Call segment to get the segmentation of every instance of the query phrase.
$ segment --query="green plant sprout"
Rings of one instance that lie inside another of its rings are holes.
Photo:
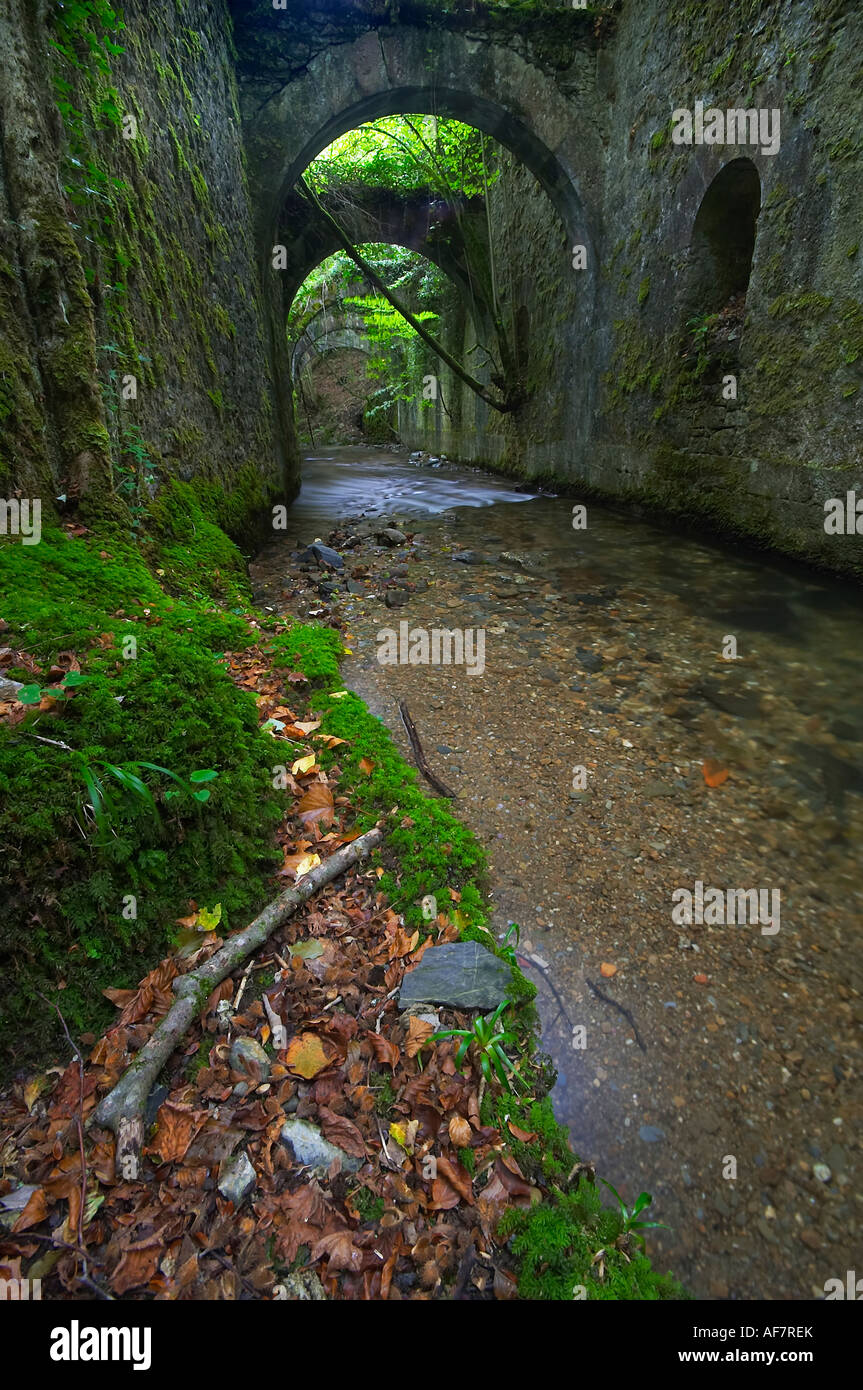
[[[719,318],[718,314],[705,312],[694,316],[687,320],[686,326],[697,340],[703,340]]]
[[[91,802],[95,823],[101,834],[105,835],[110,832],[110,797],[105,784],[105,774],[116,779],[126,796],[134,796],[145,802],[158,820],[158,811],[151,792],[137,773],[141,768],[165,774],[176,783],[178,787],[169,789],[163,794],[166,801],[189,791],[196,801],[205,802],[210,798],[210,788],[199,785],[216,780],[218,773],[212,770],[199,770],[191,773],[188,785],[169,769],[144,761],[133,762],[120,766],[99,759],[98,767],[105,769],[104,773],[97,773],[93,764],[83,764],[81,771]]]
[[[506,1091],[513,1093],[506,1072],[516,1074],[514,1066],[503,1051],[501,1044],[515,1041],[514,1035],[503,1030],[497,1031],[500,1016],[510,1002],[504,999],[492,1015],[478,1015],[471,1029],[449,1029],[435,1032],[425,1041],[429,1044],[454,1037],[462,1038],[455,1060],[456,1067],[460,1069],[471,1045],[475,1045],[478,1053],[481,1070],[486,1081],[491,1083],[493,1070]]]
[[[90,678],[78,672],[70,672],[65,675],[59,688],[43,688],[36,684],[23,685],[18,693],[17,698],[22,705],[38,705],[45,694],[52,698],[57,698],[61,695],[65,698],[69,698],[67,692],[81,686]]]
[[[621,1236],[632,1235],[645,1246],[645,1241],[640,1231],[649,1228],[670,1229],[666,1224],[654,1221],[641,1221],[636,1218],[652,1203],[652,1196],[644,1191],[640,1194],[631,1210],[626,1205],[615,1188],[606,1179],[600,1178],[601,1182],[611,1191],[619,1206],[623,1224]]]
[[[517,967],[517,960],[516,949],[520,941],[520,927],[518,923],[513,922],[508,925],[508,928],[501,940],[500,953],[501,958],[505,959],[511,966]],[[514,945],[509,945],[510,939],[515,934],[515,941]]]

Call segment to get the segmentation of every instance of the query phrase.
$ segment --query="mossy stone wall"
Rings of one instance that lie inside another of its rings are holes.
[[[597,300],[585,303],[583,279],[572,269],[564,229],[547,199],[531,196],[525,171],[511,167],[493,193],[493,234],[503,300],[526,303],[531,320],[527,371],[533,398],[514,417],[476,421],[466,388],[451,387],[462,400],[460,428],[422,412],[404,413],[405,442],[649,508],[718,533],[754,541],[853,575],[863,576],[862,538],[824,534],[824,502],[852,490],[863,496],[863,261],[859,247],[863,212],[863,85],[860,80],[863,10],[846,0],[705,0],[676,6],[655,2],[618,8],[616,24],[597,56],[593,120],[600,123],[605,156],[602,195],[586,203],[600,258]],[[761,182],[761,204],[744,320],[732,343],[694,325],[692,236],[696,215],[712,180],[730,160],[750,158]],[[677,146],[671,141],[671,112],[701,100],[708,106],[779,109],[782,144],[775,156],[747,146]],[[723,398],[723,378],[737,378],[737,399]],[[572,121],[577,127],[583,114],[573,100]]]
[[[0,179],[0,490],[82,501],[84,511],[129,509],[136,521],[170,480],[189,482],[216,503],[211,515],[239,537],[251,533],[252,517],[285,487],[272,411],[272,387],[257,269],[251,247],[251,219],[236,95],[231,20],[225,0],[126,0],[122,27],[103,21],[108,7],[94,2],[81,20],[64,21],[62,7],[11,0],[0,38],[14,60],[0,81],[3,157]]]

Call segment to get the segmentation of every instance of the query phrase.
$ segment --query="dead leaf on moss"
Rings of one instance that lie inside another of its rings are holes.
[[[332,793],[327,785],[321,782],[315,782],[309,787],[296,807],[296,814],[304,824],[311,824],[321,820],[331,822],[334,818],[334,805]]]

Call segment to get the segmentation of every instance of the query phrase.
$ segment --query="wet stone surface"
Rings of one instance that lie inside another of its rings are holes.
[[[419,964],[405,978],[400,990],[399,1001],[402,1007],[422,1002],[446,1004],[453,1007],[481,1010],[494,1009],[502,1000],[511,981],[511,970],[506,964],[477,942],[444,944],[426,952]]]
[[[649,1216],[672,1228],[648,1233],[650,1254],[701,1298],[823,1297],[824,1282],[860,1265],[861,939],[863,808],[863,638],[859,594],[809,572],[764,563],[589,505],[587,531],[571,530],[572,499],[516,495],[506,480],[448,466],[433,471],[399,457],[336,449],[308,466],[307,483],[284,534],[252,567],[258,602],[282,612],[338,619],[352,636],[344,680],[364,697],[411,760],[397,705],[406,699],[433,770],[459,794],[451,806],[481,838],[491,856],[495,930],[520,922],[522,968],[538,985],[544,1044],[560,1070],[553,1101],[577,1151],[632,1202],[642,1189],[654,1194]],[[410,629],[483,629],[483,661],[459,665],[379,664],[379,633]],[[674,892],[710,888],[780,891],[779,931],[758,921],[674,921]],[[339,589],[323,601],[309,575],[297,575],[296,551],[319,537],[347,558]],[[396,612],[385,607],[389,584],[409,594]],[[407,536],[395,547],[374,539],[385,525]],[[478,566],[455,558],[470,550],[489,559]],[[359,544],[344,549],[349,517]],[[737,659],[726,659],[727,636],[736,638]],[[502,551],[531,563],[506,564]]]

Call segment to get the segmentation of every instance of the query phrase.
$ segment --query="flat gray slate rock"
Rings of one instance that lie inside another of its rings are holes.
[[[480,1010],[491,1009],[501,1002],[512,979],[511,968],[476,941],[445,944],[428,949],[415,969],[406,975],[400,990],[399,1001],[401,1007],[420,1002],[435,1003]]]
[[[289,1116],[281,1131],[281,1140],[292,1148],[295,1160],[299,1164],[325,1172],[336,1157],[340,1159],[343,1172],[353,1173],[363,1166],[364,1159],[349,1154],[324,1138],[318,1127],[296,1116]]]

